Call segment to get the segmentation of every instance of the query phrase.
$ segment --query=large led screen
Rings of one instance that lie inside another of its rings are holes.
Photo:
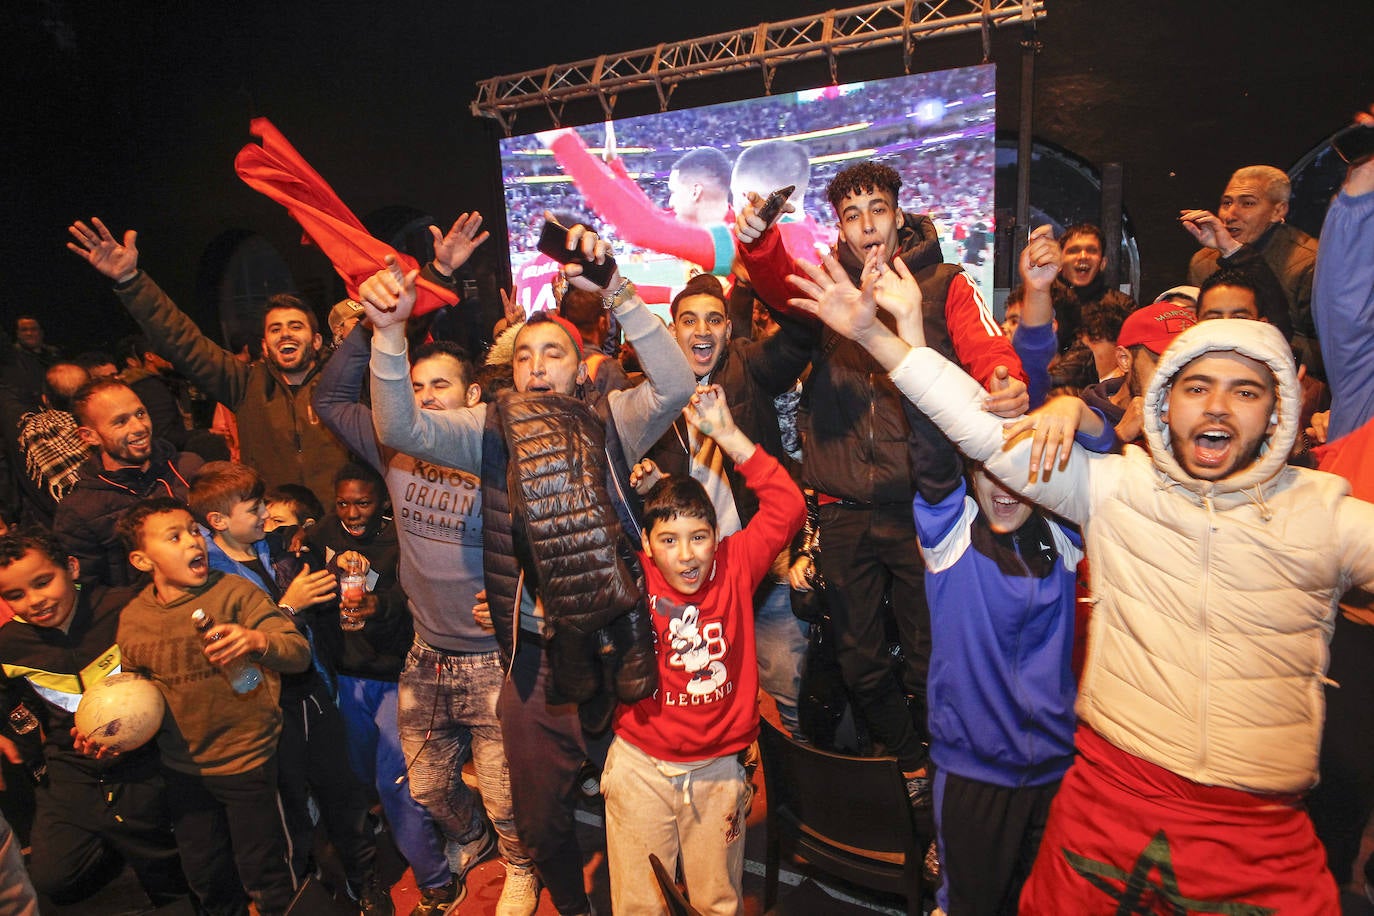
[[[786,218],[803,223],[816,244],[833,244],[838,232],[835,216],[824,187],[839,170],[859,161],[874,160],[893,166],[903,178],[899,206],[909,212],[930,214],[939,230],[946,261],[962,264],[991,302],[995,107],[994,66],[984,65],[874,81],[861,82],[512,137],[500,142],[512,269],[518,297],[527,311],[553,307],[552,280],[558,267],[535,248],[546,209],[566,224],[584,222],[611,240],[623,274],[634,280],[654,311],[666,316],[668,300],[697,270],[724,275],[730,272],[733,217],[748,190],[763,194],[792,183],[799,187],[791,199],[798,211]],[[788,238],[807,236],[795,226]]]

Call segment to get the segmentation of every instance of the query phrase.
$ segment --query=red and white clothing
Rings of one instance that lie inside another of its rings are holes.
[[[652,697],[618,709],[601,788],[606,801],[608,863],[614,912],[650,912],[662,907],[657,887],[643,875],[649,853],[657,854],[671,872],[681,855],[689,895],[695,908],[712,916],[731,916],[741,910],[745,818],[749,794],[737,753],[755,740],[758,732],[758,670],[754,640],[753,595],[780,550],[789,543],[804,521],[805,507],[800,491],[777,460],[757,445],[751,457],[736,466],[759,500],[760,508],[744,529],[720,541],[709,574],[696,594],[684,595],[671,588],[650,558],[641,554],[657,646],[659,689]]]
[[[758,729],[758,672],[754,645],[753,594],[781,549],[786,546],[804,521],[804,502],[795,484],[774,458],[758,448],[737,468],[759,499],[760,510],[743,530],[720,541],[712,568],[700,590],[687,596],[672,589],[649,557],[641,555],[658,649],[659,689],[653,696],[618,710],[614,726],[616,734],[652,756],[671,761],[696,761],[735,753],[756,740]]]

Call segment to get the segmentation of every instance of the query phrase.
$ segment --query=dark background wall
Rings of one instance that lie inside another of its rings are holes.
[[[45,316],[51,340],[77,348],[107,343],[133,328],[103,281],[63,248],[69,221],[99,214],[113,229],[138,228],[142,264],[214,334],[213,298],[197,287],[207,246],[233,229],[260,232],[282,252],[298,285],[325,307],[341,290],[322,256],[298,245],[299,231],[282,210],[238,181],[231,166],[252,116],[268,116],[361,216],[395,205],[432,213],[445,224],[463,210],[478,209],[500,222],[496,124],[468,114],[477,79],[820,12],[834,4],[794,0],[644,4],[643,0],[606,0],[580,7],[542,2],[242,2],[234,4],[12,0],[0,16],[4,47],[4,164],[0,171],[4,298],[0,318],[31,310]],[[1126,205],[1137,229],[1146,291],[1178,282],[1193,245],[1175,221],[1180,207],[1213,206],[1231,170],[1260,161],[1286,168],[1374,99],[1374,1],[1358,0],[1325,3],[1084,0],[1047,0],[1036,79],[1035,135],[1095,162],[1123,163]],[[1017,29],[995,34],[1000,127],[1016,128],[1020,67]],[[921,43],[912,61],[918,71],[979,62],[981,38],[971,35]],[[683,86],[672,99],[675,108],[758,93],[763,80],[752,76]],[[903,68],[899,50],[839,59],[840,81],[896,75]],[[774,91],[828,82],[824,63],[781,70]],[[497,238],[478,260],[479,273],[499,276],[503,240]],[[651,93],[621,98],[616,114],[657,110]],[[517,133],[542,127],[547,117],[535,111],[516,121]],[[595,107],[565,111],[568,124],[600,117]]]

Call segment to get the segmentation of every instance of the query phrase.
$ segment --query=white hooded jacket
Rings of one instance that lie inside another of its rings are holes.
[[[1076,446],[1067,469],[1028,484],[1029,435],[1004,450],[1002,421],[982,411],[983,389],[928,347],[913,351],[892,374],[895,383],[965,451],[1009,485],[1084,528],[1095,599],[1077,711],[1081,719],[1118,748],[1199,783],[1262,793],[1299,793],[1314,784],[1324,711],[1323,685],[1337,600],[1352,585],[1374,585],[1374,505],[1353,499],[1343,478],[1286,465],[1298,424],[1299,391],[1290,350],[1278,331],[1264,323],[1240,320],[1206,321],[1182,333],[1165,352],[1145,400],[1145,433],[1152,453],[1130,446],[1122,456],[1092,454]],[[1177,371],[1204,353],[1235,351],[1267,364],[1278,382],[1277,424],[1256,462],[1225,479],[1209,482],[1190,477],[1173,457],[1162,412]]]

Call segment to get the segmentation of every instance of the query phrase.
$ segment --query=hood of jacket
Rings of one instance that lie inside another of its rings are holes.
[[[1174,482],[1202,497],[1246,491],[1270,482],[1284,469],[1298,433],[1301,393],[1291,348],[1280,332],[1269,323],[1240,319],[1221,319],[1202,322],[1179,334],[1161,356],[1157,370],[1144,398],[1144,432],[1155,467]],[[1203,481],[1188,475],[1174,455],[1164,415],[1175,376],[1189,363],[1207,353],[1233,352],[1264,363],[1272,372],[1277,384],[1277,426],[1262,444],[1258,458],[1250,465],[1225,478],[1214,481]]]

